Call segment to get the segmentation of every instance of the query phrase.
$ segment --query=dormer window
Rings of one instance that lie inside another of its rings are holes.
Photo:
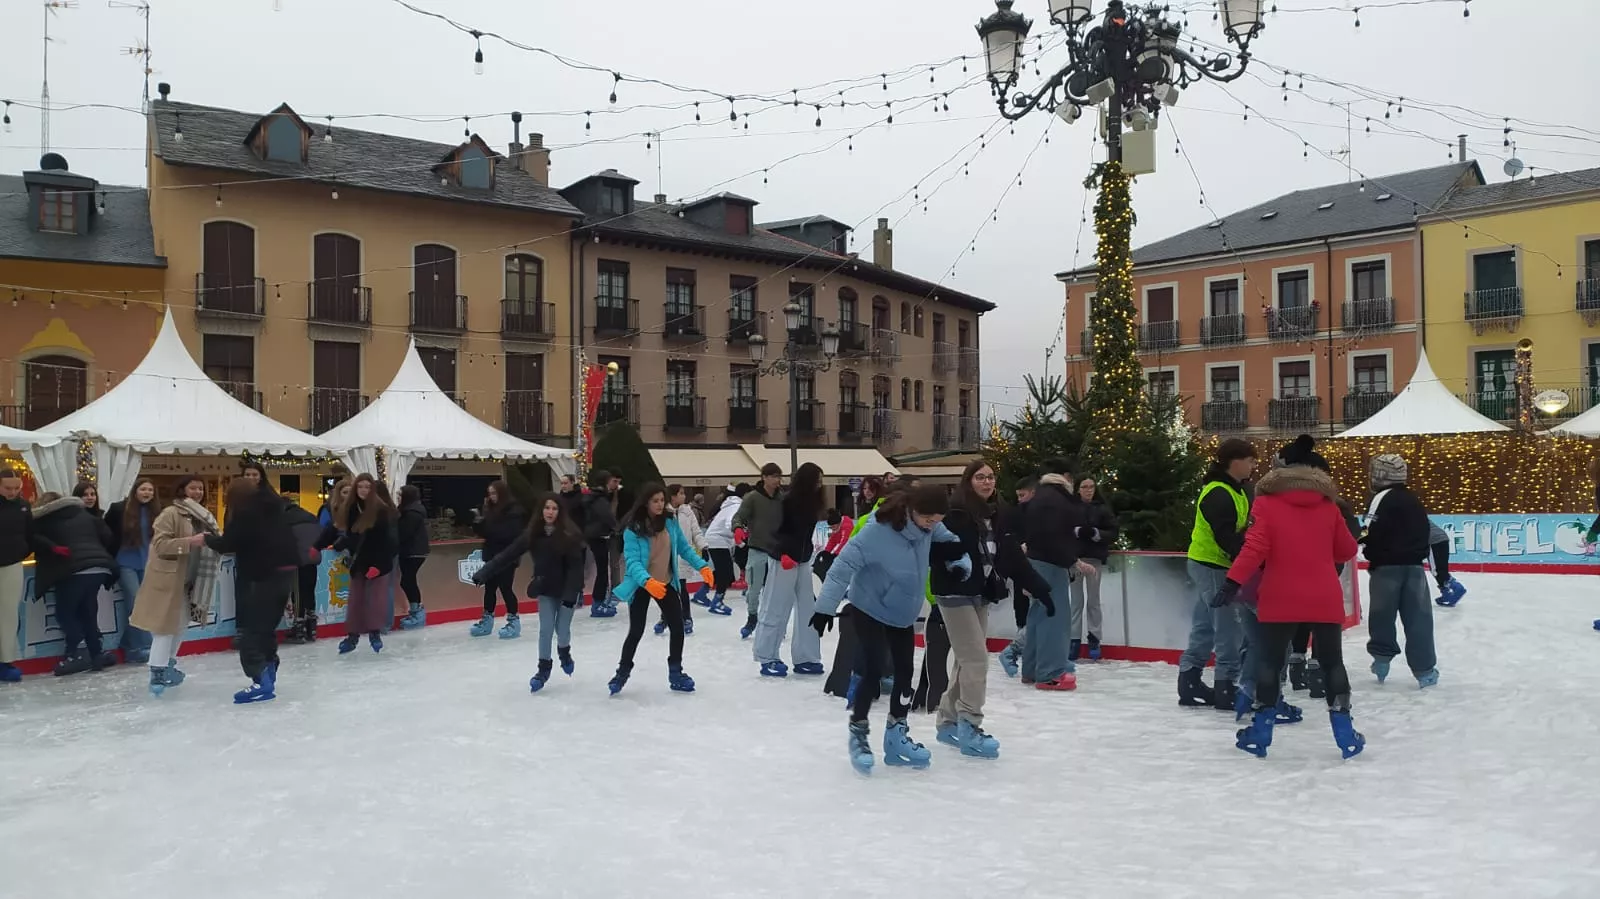
[[[599,187],[599,212],[603,215],[627,215],[629,211],[629,189],[622,185],[602,183]]]
[[[270,124],[266,127],[266,160],[296,163],[301,162],[301,132],[290,118],[281,115],[272,117]]]
[[[55,232],[77,233],[77,197],[74,191],[46,188],[40,192],[39,215],[39,230]]]
[[[286,103],[256,122],[244,141],[258,158],[268,161],[303,165],[307,163],[311,129]]]
[[[495,167],[498,156],[476,135],[472,135],[468,141],[455,149],[434,168],[435,173],[442,176],[447,183],[452,183],[459,187],[474,190],[492,190],[494,186]]]

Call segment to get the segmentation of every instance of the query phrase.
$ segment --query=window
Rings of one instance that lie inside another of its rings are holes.
[[[798,391],[799,398],[803,408],[809,405],[815,398],[815,383],[814,376],[806,376],[797,379]]]
[[[458,180],[461,187],[473,189],[488,190],[493,186],[493,162],[479,147],[469,146],[458,152]]]
[[[1477,394],[1476,410],[1492,419],[1503,421],[1514,419],[1517,414],[1515,383],[1515,365],[1514,350],[1494,350],[1475,352],[1475,386]]]
[[[750,207],[737,203],[725,203],[724,210],[724,222],[727,233],[735,235],[748,235],[750,231]]]
[[[925,383],[920,380],[914,381],[914,411],[918,412],[922,412],[924,408],[924,404],[923,400],[924,394],[923,388]]]
[[[1583,263],[1585,272],[1584,278],[1588,280],[1600,279],[1600,239],[1585,241],[1583,248]]]
[[[1176,372],[1169,370],[1147,372],[1147,391],[1152,396],[1172,397],[1176,395]]]
[[[906,334],[911,333],[911,308],[908,302],[902,301],[900,305],[900,332]]]
[[[1479,292],[1513,288],[1517,286],[1516,258],[1515,251],[1509,251],[1479,254],[1473,257],[1474,290]]]
[[[810,327],[815,314],[815,294],[813,284],[793,282],[790,285],[790,300],[801,307],[802,328]]]
[[[841,407],[846,409],[859,405],[859,376],[854,371],[845,371],[840,373],[839,382]]]
[[[504,355],[505,367],[505,389],[508,394],[539,393],[543,388],[543,356],[538,354],[508,353]]]
[[[364,321],[363,306],[360,296],[361,280],[361,243],[357,238],[337,233],[319,233],[313,237],[313,318],[324,321],[358,323]]]
[[[891,380],[881,376],[875,376],[873,380],[872,391],[873,405],[875,409],[892,409],[891,392]]]
[[[667,317],[678,318],[692,316],[694,311],[696,274],[694,270],[668,268],[666,272],[666,295]]]
[[[419,299],[430,301],[453,301],[456,294],[457,268],[455,251],[447,246],[423,244],[414,248],[414,289]]]
[[[944,414],[946,410],[945,403],[945,388],[940,385],[935,385],[932,390],[932,412],[936,415],[940,415]]]
[[[313,383],[316,390],[360,390],[360,343],[333,341],[314,341],[313,346]],[[208,335],[207,340],[208,346],[213,335]]]
[[[887,331],[891,329],[889,300],[881,296],[875,296],[872,301],[872,328]]]
[[[756,315],[756,302],[757,280],[746,276],[730,276],[730,308],[732,321],[745,322],[754,320]]]
[[[629,265],[624,261],[598,260],[596,289],[598,305],[602,307],[620,309],[625,307],[629,292]]]
[[[417,351],[426,371],[440,390],[453,398],[457,398],[457,375],[456,354],[454,350],[434,347],[418,347]]]
[[[1242,399],[1241,371],[1240,366],[1218,366],[1210,370],[1209,398],[1211,402],[1238,402]]]
[[[1212,282],[1209,289],[1209,315],[1213,317],[1238,314],[1240,310],[1240,283],[1236,278]]]
[[[936,343],[942,343],[946,342],[946,323],[945,318],[942,314],[936,313],[932,315],[932,340]]]
[[[901,381],[900,400],[900,410],[910,410],[910,396],[911,390],[910,379],[903,378]]]
[[[858,321],[858,300],[856,292],[849,288],[840,288],[839,293],[839,324],[841,331],[847,331]]]
[[[1586,381],[1593,395],[1600,396],[1600,343],[1589,343],[1587,347],[1588,372]]]
[[[1278,363],[1278,398],[1289,399],[1313,396],[1311,380],[1311,362],[1303,361],[1287,361]]]
[[[674,406],[691,405],[696,394],[696,365],[694,361],[672,360],[667,363],[667,390],[668,404]]]
[[[611,363],[616,363],[617,369],[614,374],[608,374],[602,391],[608,395],[622,393],[626,393],[630,384],[630,360],[626,357],[617,357],[603,356],[598,358],[598,365],[609,370]]]
[[[1280,309],[1296,309],[1310,307],[1310,272],[1305,270],[1292,271],[1278,274],[1278,304]]]
[[[1175,290],[1171,287],[1161,287],[1148,290],[1145,295],[1146,313],[1146,322],[1169,322],[1174,320],[1175,312]]]
[[[72,191],[53,189],[43,189],[40,194],[40,229],[46,231],[70,233],[77,233],[76,210],[77,194]]]
[[[1382,394],[1390,392],[1387,357],[1383,355],[1364,355],[1352,357],[1353,377],[1352,391],[1364,394]]]
[[[597,360],[598,364],[608,369],[613,362],[617,365],[616,373],[607,375],[602,388],[600,406],[596,413],[596,425],[628,420],[634,411],[631,387],[630,360],[626,357],[601,356]]]
[[[202,366],[207,376],[229,393],[242,402],[254,406],[254,342],[253,337],[215,334],[203,334],[202,339]]]
[[[543,357],[537,354],[507,353],[504,357],[505,368],[504,427],[507,432],[517,436],[536,436],[548,434],[553,423],[547,414],[543,394]]]
[[[1352,293],[1353,299],[1357,301],[1380,299],[1388,297],[1388,290],[1386,261],[1375,261],[1355,263],[1351,265]]]
[[[25,387],[25,407],[22,427],[30,429],[42,428],[83,407],[87,401],[87,364],[69,356],[47,355],[32,358],[22,364]]]
[[[961,389],[958,395],[958,413],[960,417],[966,418],[971,417],[971,401],[972,397],[971,390]]]
[[[602,183],[599,187],[599,212],[603,215],[625,215],[629,213],[629,190],[620,185]]]
[[[520,301],[524,303],[534,303],[542,301],[543,294],[542,271],[542,261],[533,256],[521,254],[506,257],[505,274],[505,299]]]
[[[203,231],[203,274],[201,278],[201,301],[207,310],[251,313],[256,311],[255,272],[255,231],[242,223],[227,221],[214,221],[205,224]]]
[[[923,310],[920,305],[914,309],[913,316],[913,336],[921,338],[923,335]]]
[[[736,406],[747,407],[757,399],[758,371],[756,366],[748,365],[732,365],[730,369],[730,395]]]
[[[304,134],[300,125],[290,115],[278,114],[272,116],[265,130],[265,158],[269,161],[286,162],[299,164],[304,162]]]
[[[971,347],[970,323],[964,320],[958,322],[958,347],[963,349]]]

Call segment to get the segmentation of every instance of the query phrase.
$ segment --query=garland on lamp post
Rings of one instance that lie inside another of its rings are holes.
[[[1090,189],[1100,187],[1094,210],[1097,241],[1097,296],[1089,315],[1096,378],[1088,390],[1088,407],[1095,420],[1094,436],[1098,442],[1108,441],[1139,423],[1147,411],[1143,369],[1137,357],[1137,318],[1133,298],[1133,266],[1130,242],[1134,221],[1129,178],[1118,161],[1110,161],[1100,164],[1084,185]]]

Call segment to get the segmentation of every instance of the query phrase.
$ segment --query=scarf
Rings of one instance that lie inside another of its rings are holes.
[[[202,545],[188,553],[188,561],[185,576],[185,594],[188,601],[190,620],[197,624],[204,624],[208,620],[216,585],[220,573],[221,555],[206,545]],[[173,503],[191,523],[197,533],[217,534],[217,524],[213,515],[202,506],[184,496]]]

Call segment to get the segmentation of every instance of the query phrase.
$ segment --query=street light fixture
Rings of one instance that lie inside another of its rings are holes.
[[[790,455],[790,475],[798,469],[800,380],[830,369],[839,349],[840,332],[832,325],[824,325],[819,334],[811,333],[812,323],[804,317],[804,308],[797,303],[792,302],[784,305],[783,310],[788,337],[781,356],[766,364],[767,339],[758,333],[749,337],[747,343],[750,359],[756,365],[758,375],[787,377],[789,388],[788,436]],[[813,340],[820,340],[822,360],[804,358],[801,347]]]

